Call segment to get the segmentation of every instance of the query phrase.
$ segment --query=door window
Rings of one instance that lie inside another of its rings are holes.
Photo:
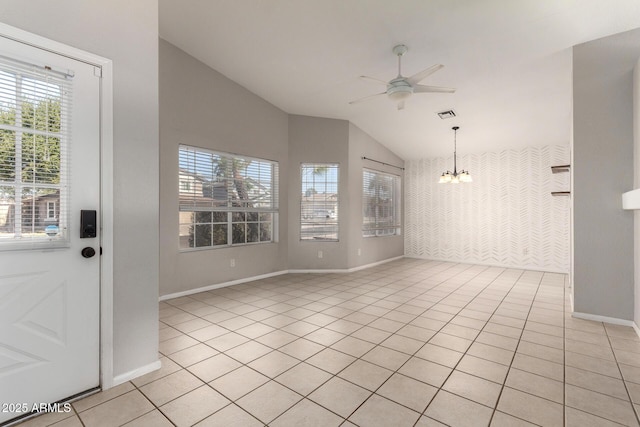
[[[43,67],[30,65],[0,57],[0,249],[36,248],[68,245],[68,225],[67,180],[69,140],[67,129],[70,118],[70,108],[71,76]]]

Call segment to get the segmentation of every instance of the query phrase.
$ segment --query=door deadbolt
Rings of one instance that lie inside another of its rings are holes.
[[[81,223],[80,238],[95,238],[97,235],[97,214],[96,210],[81,210],[80,221]]]
[[[92,247],[86,247],[82,249],[81,253],[84,258],[90,258],[94,256],[96,252]]]

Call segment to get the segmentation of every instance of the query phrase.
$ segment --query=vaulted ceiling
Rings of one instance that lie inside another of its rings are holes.
[[[452,126],[458,125],[458,154],[520,148],[531,145],[569,144],[571,124],[572,46],[606,36],[640,27],[640,0],[235,0],[160,0],[160,36],[287,113],[349,120],[404,159],[412,159],[451,155],[453,140]],[[394,102],[383,96],[350,106],[349,101],[384,91],[384,87],[364,81],[358,76],[365,75],[388,81],[397,75],[397,59],[392,52],[393,46],[403,43],[410,49],[403,57],[403,75],[411,75],[434,64],[444,64],[444,68],[423,80],[423,84],[458,88],[454,94],[415,94],[407,100],[405,110],[398,111]],[[442,121],[436,112],[454,109],[458,117]]]

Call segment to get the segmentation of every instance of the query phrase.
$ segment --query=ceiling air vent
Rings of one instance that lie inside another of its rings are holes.
[[[442,119],[447,119],[451,118],[456,117],[456,113],[452,110],[446,110],[448,111],[437,112],[438,116]]]

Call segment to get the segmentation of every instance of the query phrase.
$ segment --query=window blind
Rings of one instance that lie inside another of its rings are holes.
[[[69,127],[71,119],[72,80],[70,75],[54,71],[48,67],[29,64],[0,56],[0,249],[13,249],[26,243],[34,247],[68,244],[68,156],[71,137]]]
[[[400,204],[401,201],[400,180],[399,176],[367,169],[363,169],[363,185],[362,189],[363,199],[363,237],[382,236],[400,234],[401,221]]]
[[[179,151],[180,197],[180,210],[188,211],[209,210],[226,210],[230,208],[239,211],[255,210],[264,211],[276,211],[278,206],[278,166],[277,162],[217,152],[184,145],[180,145]]]
[[[203,248],[271,242],[275,240],[278,208],[278,163],[273,161],[225,153],[184,145],[179,145],[179,181],[178,185],[180,220],[179,232],[181,249]]]

